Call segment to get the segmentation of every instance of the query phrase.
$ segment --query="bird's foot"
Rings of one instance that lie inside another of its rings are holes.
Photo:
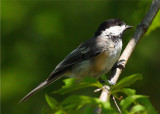
[[[117,68],[118,68],[123,70],[125,67],[125,60],[123,59],[124,60],[117,61],[112,68],[111,71],[113,71]]]
[[[111,81],[112,80],[108,80],[109,84],[114,85],[116,85],[116,83]]]
[[[113,85],[117,84],[111,80],[114,78],[117,71],[117,67],[118,68],[123,70],[125,67],[125,60],[123,59],[121,60],[116,62],[114,66],[112,67],[111,72],[112,70],[111,76],[112,77],[108,80],[109,84]]]
[[[119,68],[123,70],[124,68],[125,70],[125,60],[123,59],[119,61],[116,63],[116,68]]]

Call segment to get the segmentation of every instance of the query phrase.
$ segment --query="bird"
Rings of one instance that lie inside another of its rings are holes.
[[[93,37],[89,39],[85,42],[81,44],[69,54],[59,63],[51,73],[47,79],[41,83],[34,89],[25,96],[20,102],[20,103],[25,101],[29,98],[34,94],[45,87],[53,82],[54,82],[65,75],[66,75],[72,78],[82,79],[86,76],[90,76],[94,78],[98,79],[104,74],[108,73],[116,63],[120,56],[120,55],[122,48],[122,37],[124,33],[127,29],[134,27],[129,25],[128,25],[123,21],[120,19],[111,19],[104,21],[98,28]]]

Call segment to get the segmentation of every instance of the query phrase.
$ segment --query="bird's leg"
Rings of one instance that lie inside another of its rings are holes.
[[[115,85],[116,83],[111,82],[111,79],[114,78],[115,75],[117,71],[117,67],[118,68],[123,70],[125,68],[124,63],[125,65],[125,60],[123,59],[124,60],[117,61],[114,65],[111,70],[111,76],[109,80],[108,81],[111,85]]]

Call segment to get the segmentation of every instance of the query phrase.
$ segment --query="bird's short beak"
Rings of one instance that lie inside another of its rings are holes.
[[[134,28],[132,27],[134,26],[127,25],[126,24],[126,29]]]

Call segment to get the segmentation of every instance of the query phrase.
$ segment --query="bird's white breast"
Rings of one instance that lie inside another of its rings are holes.
[[[106,64],[105,62],[106,65],[104,73],[105,72],[106,73],[111,69],[118,59],[119,59],[122,48],[122,40],[119,40],[118,43],[114,44],[113,43],[113,47],[110,47],[108,51],[107,49],[106,52],[108,55],[108,57],[106,59]]]

